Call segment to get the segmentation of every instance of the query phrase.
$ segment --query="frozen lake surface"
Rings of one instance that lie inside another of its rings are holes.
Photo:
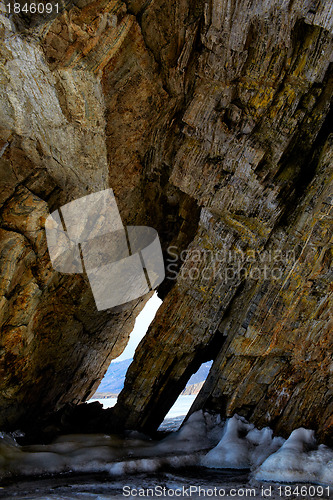
[[[301,428],[294,431],[287,440],[273,435],[271,428],[256,429],[254,425],[237,415],[225,421],[219,415],[198,411],[190,416],[183,426],[176,432],[171,432],[159,440],[153,440],[149,437],[134,431],[128,431],[122,435],[88,434],[59,435],[51,444],[19,446],[12,434],[0,433],[0,500],[35,500],[104,500],[114,498],[168,498],[172,497],[193,498],[272,498],[333,498],[333,450],[317,442],[313,431]],[[195,396],[184,396],[175,406],[172,413],[163,423],[164,429],[178,428]]]

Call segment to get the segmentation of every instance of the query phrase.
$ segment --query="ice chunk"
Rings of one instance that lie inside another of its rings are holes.
[[[293,431],[288,439],[278,451],[267,458],[261,466],[256,470],[254,475],[255,479],[260,480],[282,482],[307,482],[327,484],[333,484],[333,450],[323,445],[317,446],[314,434],[314,431],[302,428]]]
[[[245,433],[252,428],[236,415],[227,421],[224,434],[217,446],[210,451],[208,453],[201,461],[202,465],[213,468],[250,468],[249,442],[245,439],[241,437],[241,433]]]
[[[333,450],[323,445],[317,445],[313,431],[301,428],[294,431],[287,441],[274,436],[270,428],[257,429],[243,418],[236,415],[224,423],[218,415],[213,415],[200,411],[191,415],[178,432],[174,432],[161,441],[155,441],[141,434],[129,431],[125,436],[109,435],[68,435],[59,437],[52,443],[47,445],[21,446],[17,444],[13,435],[0,434],[0,478],[18,475],[58,474],[69,471],[78,472],[106,472],[113,476],[140,473],[151,474],[166,466],[175,468],[193,465],[201,465],[214,468],[251,468],[255,479],[280,482],[319,483],[333,486]]]
[[[180,429],[179,431],[172,433],[157,446],[158,452],[170,453],[176,451],[190,452],[208,449],[216,444],[221,435],[223,426],[218,415],[213,416],[200,410],[191,415],[184,425]]]
[[[270,454],[275,452],[285,441],[281,438],[273,438],[273,433],[271,429],[267,428],[260,430],[256,429],[243,418],[235,414],[226,424],[223,436],[217,446],[208,452],[206,456],[202,458],[201,464],[210,468],[222,468],[245,469],[261,464]]]

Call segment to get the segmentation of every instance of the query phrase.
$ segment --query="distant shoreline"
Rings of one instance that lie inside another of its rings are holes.
[[[114,398],[116,399],[118,397],[119,393],[115,394],[116,393],[103,393],[97,392],[89,399],[109,399]]]
[[[201,382],[196,384],[189,385],[182,391],[181,395],[195,395],[199,393],[204,383],[204,381]],[[102,392],[97,392],[89,399],[109,399],[113,398],[117,399],[120,392],[116,393]]]

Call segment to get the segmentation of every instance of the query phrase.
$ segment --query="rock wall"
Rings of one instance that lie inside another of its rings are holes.
[[[158,426],[189,378],[204,361],[215,359],[210,374],[191,411],[204,408],[230,416],[237,411],[260,426],[269,425],[286,436],[294,427],[305,426],[315,428],[322,440],[332,440],[332,147],[330,106],[332,93],[332,7],[326,2],[223,2],[211,1],[204,6],[204,19],[200,29],[200,54],[195,84],[182,116],[182,135],[170,177],[174,185],[195,198],[202,209],[198,231],[186,254],[174,287],[165,299],[150,330],[137,351],[114,413],[115,424],[147,431]],[[171,269],[180,250],[172,246],[167,262]]]
[[[158,291],[164,301],[151,328],[138,349],[116,408],[105,417],[105,427],[113,431],[125,426],[147,431],[157,427],[200,363],[214,358],[212,370],[192,409],[203,407],[229,415],[237,411],[261,426],[267,423],[283,434],[300,425],[313,426],[324,440],[331,440],[331,348],[332,170],[331,125],[333,8],[329,1],[295,0],[199,0],[155,1],[79,0],[68,4],[57,16],[9,16],[1,3],[0,168],[2,181],[0,199],[0,251],[1,267],[0,428],[27,427],[39,416],[44,417],[67,404],[82,402],[94,392],[110,361],[123,351],[135,318],[146,299],[98,314],[85,275],[66,276],[52,270],[45,242],[44,221],[48,213],[74,198],[112,186],[124,223],[150,225],[158,229],[166,260],[167,278]]]
[[[101,313],[97,312],[87,278],[79,275],[64,275],[53,270],[48,256],[44,227],[45,218],[52,210],[73,199],[108,186],[108,164],[105,134],[105,106],[101,81],[92,72],[79,69],[75,71],[55,70],[47,64],[40,41],[27,32],[22,37],[3,13],[6,8],[2,5],[1,45],[0,128],[0,154],[1,186],[0,205],[1,317],[0,382],[1,428],[12,429],[29,425],[40,416],[61,408],[65,403],[82,401],[95,391],[111,360],[120,354],[125,347],[137,313],[141,310],[144,303],[136,303]]]
[[[146,47],[137,20],[120,1],[69,4],[58,16],[8,15],[8,8],[1,2],[0,21],[1,51],[0,120],[0,169],[1,173],[0,216],[1,305],[0,312],[1,337],[0,358],[0,429],[27,428],[68,404],[78,404],[94,393],[111,360],[119,356],[125,347],[136,317],[149,297],[103,312],[97,312],[88,281],[84,275],[64,275],[53,270],[48,256],[44,227],[44,222],[49,213],[66,203],[81,196],[110,187],[114,190],[124,224],[146,224],[159,228],[164,245],[173,239],[183,248],[191,240],[197,225],[199,210],[189,196],[174,187],[166,187],[168,176],[161,182],[159,173],[147,174],[145,157],[158,113],[166,114],[165,120],[172,120],[173,113],[165,107],[165,92],[153,58]]]

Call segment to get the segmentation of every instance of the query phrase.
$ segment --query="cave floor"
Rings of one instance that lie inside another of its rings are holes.
[[[270,498],[274,500],[282,498],[296,499],[300,496],[296,494],[287,495],[282,494],[279,488],[290,487],[294,489],[297,485],[283,485],[276,483],[262,483],[252,480],[248,470],[212,470],[201,467],[186,467],[179,469],[168,468],[157,473],[143,473],[111,478],[107,473],[85,474],[66,474],[9,480],[0,489],[0,500],[14,500],[74,500],[78,499],[97,500],[133,498],[169,498],[173,497],[194,499],[207,497],[212,498]],[[316,500],[326,498],[333,498],[333,488],[329,495],[302,496]],[[151,494],[154,488],[158,488],[155,495]],[[175,494],[179,489],[183,494]],[[215,488],[217,494],[211,494]]]

